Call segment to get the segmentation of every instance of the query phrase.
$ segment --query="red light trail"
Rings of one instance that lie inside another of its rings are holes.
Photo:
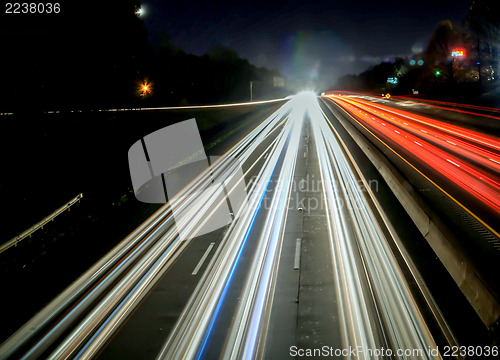
[[[347,111],[369,129],[386,140],[396,144],[408,154],[435,170],[496,212],[500,213],[500,152],[500,139],[422,116],[363,100],[359,98],[328,96]]]

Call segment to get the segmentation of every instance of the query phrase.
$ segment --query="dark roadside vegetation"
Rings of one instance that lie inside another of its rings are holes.
[[[395,58],[385,61],[358,75],[347,75],[338,79],[334,89],[369,92],[379,96],[385,93],[393,95],[409,95],[421,98],[494,107],[500,107],[500,76],[499,72],[500,52],[500,3],[496,0],[475,0],[459,24],[454,24],[447,19],[438,24],[424,51],[405,58]],[[463,51],[463,56],[451,56],[455,50]],[[389,78],[397,78],[397,83],[388,82]]]
[[[249,81],[253,82],[254,99],[279,97],[285,93],[282,87],[274,87],[275,77],[281,77],[279,71],[256,67],[240,57],[236,51],[215,44],[203,57],[189,54],[172,44],[166,34],[155,34],[153,44],[142,20],[135,13],[141,4],[137,0],[109,0],[93,4],[79,0],[61,1],[61,12],[57,14],[10,16],[0,13],[0,29],[2,48],[2,85],[0,89],[0,112],[37,112],[51,110],[90,110],[95,109],[200,104],[212,104],[221,102],[246,101],[250,100]],[[152,85],[152,92],[145,96],[139,96],[140,85],[146,81]]]

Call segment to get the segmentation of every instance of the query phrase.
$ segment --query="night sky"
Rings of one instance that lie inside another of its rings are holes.
[[[158,45],[162,39],[168,38],[177,46],[192,54],[202,55],[216,45],[222,45],[233,49],[256,66],[279,70],[287,79],[288,89],[295,91],[305,84],[313,83],[316,90],[332,88],[340,76],[359,73],[383,61],[397,56],[404,57],[424,50],[438,23],[447,19],[460,26],[473,0],[406,0],[340,1],[334,0],[317,2],[296,0],[277,2],[259,0],[251,1],[205,0],[201,1],[167,0],[136,0],[143,4],[144,12],[142,18],[151,44]],[[93,4],[83,0],[61,0],[61,14],[42,15],[20,14],[12,15],[0,14],[0,40],[4,53],[16,64],[21,60],[24,65],[17,67],[41,74],[42,70],[34,69],[35,64],[41,63],[44,57],[52,56],[56,60],[46,61],[50,66],[40,66],[47,75],[61,61],[67,68],[71,60],[65,59],[72,49],[81,49],[82,56],[98,60],[100,56],[120,56],[112,47],[121,50],[137,43],[132,37],[140,38],[143,34],[135,34],[140,26],[134,26],[126,16],[131,16],[137,21],[134,14],[122,14],[130,9],[135,0],[107,0]],[[33,77],[25,81],[35,81]]]
[[[170,38],[174,44],[193,54],[201,55],[215,45],[220,44],[237,50],[240,55],[256,65],[279,69],[291,81],[309,79],[315,80],[319,87],[331,85],[340,76],[350,73],[358,73],[387,58],[395,56],[406,56],[424,49],[437,24],[446,18],[460,24],[471,1],[465,0],[434,1],[430,0],[370,1],[325,1],[321,2],[301,1],[272,2],[266,1],[177,1],[143,0],[145,12],[143,19],[153,42],[157,42],[162,33]]]

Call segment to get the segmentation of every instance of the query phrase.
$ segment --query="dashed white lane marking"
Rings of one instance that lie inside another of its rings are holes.
[[[197,274],[204,262],[208,256],[215,243],[211,243],[200,260],[195,268],[192,273],[193,276],[197,275]]]

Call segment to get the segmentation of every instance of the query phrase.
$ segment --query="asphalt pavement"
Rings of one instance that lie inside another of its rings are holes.
[[[251,127],[238,127],[225,139],[230,146],[215,142],[210,150],[210,154],[222,153],[222,157],[206,172],[180,192],[184,199],[178,207],[189,207],[190,201],[196,201],[196,190],[204,191],[211,186],[212,176],[229,173],[224,195],[230,200],[234,181],[244,186],[248,203],[231,210],[232,222],[210,233],[189,238],[177,237],[177,232],[188,233],[205,221],[225,202],[217,203],[215,195],[198,209],[190,210],[189,219],[177,222],[168,219],[157,224],[154,231],[159,233],[142,258],[130,264],[129,276],[110,284],[117,287],[97,300],[106,311],[94,311],[81,323],[82,335],[74,328],[70,337],[52,354],[92,354],[102,359],[201,358],[209,359],[230,356],[240,358],[308,358],[306,349],[328,349],[332,351],[359,347],[363,349],[422,349],[446,345],[446,339],[437,323],[433,306],[440,306],[461,341],[480,341],[460,329],[464,322],[472,329],[482,327],[467,302],[376,168],[367,158],[342,124],[348,118],[340,107],[306,92],[273,109],[274,113],[255,113]],[[426,282],[436,301],[431,303],[422,287]],[[233,158],[240,161],[243,178],[239,180]],[[458,312],[464,315],[460,320],[452,317]],[[380,151],[389,157],[389,152],[380,145]],[[424,352],[418,358],[430,356]]]

